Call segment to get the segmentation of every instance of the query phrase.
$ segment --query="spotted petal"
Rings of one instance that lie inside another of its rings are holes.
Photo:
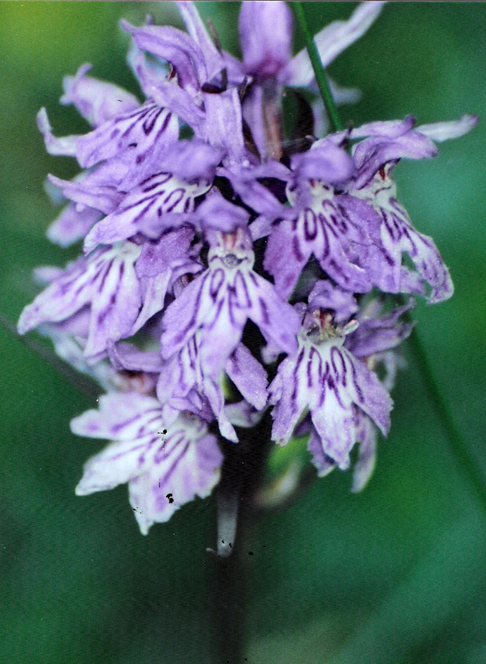
[[[23,334],[42,323],[64,321],[86,307],[90,308],[89,330],[85,351],[85,357],[94,356],[105,350],[109,340],[115,341],[128,335],[141,307],[141,297],[138,281],[135,273],[134,264],[140,253],[140,247],[128,241],[122,245],[100,249],[86,258],[82,258],[75,262],[29,305],[25,308],[19,320],[18,331]]]
[[[130,149],[134,163],[139,166],[156,151],[160,153],[169,144],[178,138],[178,126],[177,119],[166,109],[153,102],[149,101],[136,109],[122,113],[101,125],[93,131],[77,139],[77,158],[82,167],[90,167],[101,161],[117,156],[126,150]]]
[[[76,489],[78,496],[112,488],[129,481],[130,501],[141,530],[144,535],[153,523],[167,521],[178,508],[198,496],[206,498],[218,480],[222,457],[215,437],[207,433],[206,425],[200,418],[181,416],[170,426],[164,425],[160,404],[155,398],[134,393],[105,395],[100,398],[100,409],[88,411],[71,422],[73,433],[96,438],[107,438],[115,441],[86,463],[83,477]]]
[[[148,178],[122,198],[117,209],[95,225],[87,236],[85,242],[85,251],[90,251],[99,244],[110,244],[130,237],[141,231],[153,238],[159,238],[166,225],[170,228],[178,217],[181,224],[193,210],[195,198],[207,191],[210,185],[205,182],[187,183],[168,173],[159,173]]]
[[[164,332],[161,339],[163,356],[168,357],[179,351],[198,330],[202,330],[205,335],[200,347],[201,358],[207,374],[217,376],[222,372],[228,359],[240,341],[245,323],[249,318],[258,325],[267,340],[272,340],[283,352],[292,353],[296,348],[296,333],[301,321],[295,311],[277,295],[273,285],[252,271],[249,265],[244,262],[239,266],[237,256],[230,253],[230,259],[237,262],[228,266],[224,258],[213,257],[210,269],[194,280],[168,308],[164,317]],[[252,263],[254,254],[250,253]]]
[[[332,188],[315,182],[312,186],[312,195],[308,203],[297,209],[295,218],[291,221],[284,221],[274,229],[268,241],[263,267],[274,277],[277,291],[283,298],[287,298],[292,292],[302,271],[311,255],[315,256],[324,271],[340,286],[348,291],[363,293],[371,290],[372,284],[369,266],[371,262],[369,254],[373,249],[366,225],[349,217],[339,205],[339,199],[334,194]]]
[[[343,338],[327,340],[315,345],[308,341],[303,341],[296,357],[285,359],[279,367],[277,376],[270,387],[271,401],[275,406],[273,411],[274,423],[272,431],[272,439],[286,443],[290,438],[294,428],[308,407],[310,416],[322,442],[324,451],[341,469],[349,466],[349,452],[357,439],[355,419],[353,409],[355,405],[370,417],[385,435],[389,427],[389,415],[392,405],[390,397],[376,376],[360,361],[356,359],[343,347]]]

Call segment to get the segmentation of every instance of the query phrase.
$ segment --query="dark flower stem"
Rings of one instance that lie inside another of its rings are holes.
[[[306,46],[314,72],[318,88],[326,109],[333,131],[341,131],[343,128],[339,115],[318,50],[315,42],[308,26],[304,10],[303,3],[299,1],[290,2],[299,24],[305,40]]]
[[[261,482],[269,452],[271,448],[271,419],[268,412],[256,428],[248,429],[238,429],[240,442],[236,444],[226,441],[222,441],[224,456],[221,479],[217,494],[218,508],[218,539],[216,551],[212,551],[212,571],[211,582],[213,590],[214,642],[218,664],[242,664],[245,660],[246,569],[252,553],[248,547],[248,534],[255,516],[254,495]]]
[[[409,344],[415,358],[416,364],[429,399],[445,438],[458,465],[462,470],[471,488],[486,511],[486,482],[475,460],[455,423],[446,401],[442,395],[431,368],[425,348],[415,328],[409,339]],[[296,1],[291,3],[305,39],[306,45],[320,93],[334,131],[340,131],[343,126],[340,119],[315,42],[310,32],[306,19],[302,2]]]

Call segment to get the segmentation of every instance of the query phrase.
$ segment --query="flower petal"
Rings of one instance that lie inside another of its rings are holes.
[[[123,29],[131,34],[138,48],[143,51],[147,51],[153,55],[169,62],[177,72],[178,82],[180,87],[196,93],[208,78],[207,70],[203,53],[197,43],[186,33],[171,26],[159,26],[149,25],[136,28],[123,19],[120,23]]]
[[[177,2],[178,7],[187,29],[188,33],[201,49],[206,64],[208,75],[208,80],[213,79],[224,67],[224,63],[223,58],[211,39],[201,18],[194,2]]]
[[[72,245],[72,244],[85,237],[94,224],[99,221],[102,215],[99,211],[84,205],[78,205],[71,203],[66,206],[58,217],[52,222],[47,231],[46,235],[50,241],[64,248]]]
[[[177,140],[179,131],[177,119],[166,109],[153,102],[149,101],[134,110],[120,114],[100,126],[86,135],[78,138],[77,143],[77,155],[80,165],[86,168],[130,150],[133,162],[139,167],[147,159],[153,156],[154,150],[159,154],[172,142]]]
[[[417,126],[417,131],[434,141],[439,142],[446,140],[458,138],[464,135],[473,129],[478,124],[479,120],[478,116],[473,114],[465,114],[455,121],[441,122]]]
[[[99,438],[110,438],[114,441],[100,453],[87,462],[83,477],[76,489],[78,496],[112,488],[121,483],[130,482],[130,501],[142,531],[145,535],[152,523],[167,521],[175,510],[197,496],[206,497],[218,480],[222,457],[215,437],[207,433],[206,423],[196,417],[183,415],[170,425],[163,425],[161,404],[156,399],[132,392],[127,394],[111,394],[100,397],[100,410],[90,410],[72,421],[71,426],[75,434]]]
[[[204,101],[206,114],[205,121],[202,131],[202,137],[212,145],[218,148],[224,148],[227,153],[226,157],[223,161],[226,165],[241,162],[245,152],[243,132],[241,104],[237,89],[234,88],[218,94],[204,93]]]
[[[61,138],[56,138],[52,133],[52,129],[48,119],[46,108],[41,108],[37,115],[37,125],[44,138],[46,149],[49,154],[57,156],[68,156],[77,157],[77,150],[76,148],[78,136],[74,135]]]
[[[140,185],[132,189],[120,202],[116,210],[95,225],[86,237],[84,245],[85,251],[90,251],[99,244],[111,244],[118,241],[129,238],[139,232],[145,232],[151,237],[160,237],[166,223],[169,227],[173,225],[174,215],[181,217],[178,223],[182,223],[193,210],[195,198],[207,191],[210,185],[206,183],[198,183],[190,184],[179,179],[168,173],[159,172],[143,181]]]
[[[228,360],[225,369],[227,374],[236,386],[246,401],[252,405],[258,410],[262,410],[265,406],[267,401],[267,375],[265,370],[260,363],[256,360],[247,347],[240,343]]]
[[[199,437],[191,436],[184,431],[185,437],[164,456],[160,455],[155,457],[153,466],[144,474],[130,481],[129,486],[129,494],[130,502],[142,534],[146,534],[153,523],[168,521],[174,512],[183,505],[197,497],[206,498],[218,482],[223,458],[214,435],[208,434]]]
[[[92,64],[83,64],[74,76],[66,76],[63,81],[64,93],[60,100],[63,105],[73,104],[84,118],[92,125],[97,127],[119,114],[132,111],[140,106],[139,102],[132,94],[113,84],[85,75],[92,68]]]
[[[71,431],[78,435],[93,438],[132,442],[138,439],[150,438],[157,435],[156,431],[162,429],[162,422],[160,412],[160,404],[155,398],[133,392],[124,394],[114,393],[103,395],[99,399],[99,409],[92,409],[75,418],[71,422]]]
[[[245,70],[249,74],[257,78],[278,77],[291,58],[292,30],[292,14],[286,2],[272,1],[250,2],[242,2],[239,19],[239,30]]]
[[[31,303],[23,311],[18,324],[18,333],[23,334],[42,323],[64,321],[86,306],[90,306],[90,318],[88,338],[85,349],[85,357],[94,356],[104,350],[109,340],[115,341],[128,335],[140,309],[141,301],[139,287],[134,268],[134,263],[140,254],[140,247],[129,242],[121,246],[107,248],[93,253],[87,258],[81,258],[73,264]]]

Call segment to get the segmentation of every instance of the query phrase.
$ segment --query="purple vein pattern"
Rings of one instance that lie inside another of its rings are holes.
[[[70,182],[50,174],[50,192],[65,205],[47,231],[48,239],[64,248],[82,242],[81,257],[62,268],[42,267],[36,273],[46,288],[23,310],[17,327],[21,335],[35,328],[51,339],[59,356],[96,381],[104,391],[96,407],[75,418],[70,425],[74,434],[109,441],[107,447],[88,461],[76,491],[79,496],[128,483],[130,504],[143,534],[190,500],[207,497],[219,480],[227,441],[239,445],[243,429],[254,427],[268,414],[272,418],[271,437],[278,446],[302,438],[319,476],[350,466],[350,451],[359,444],[351,489],[361,491],[373,471],[378,437],[389,432],[392,401],[389,394],[402,361],[397,349],[413,328],[406,316],[418,296],[432,303],[446,300],[454,293],[450,275],[433,240],[416,229],[398,198],[392,172],[400,160],[435,157],[438,142],[466,134],[478,121],[470,114],[454,121],[418,126],[412,116],[328,134],[325,110],[317,96],[313,70],[306,51],[292,55],[292,13],[284,2],[243,2],[238,23],[242,60],[224,51],[191,2],[177,2],[186,31],[169,26],[120,24],[132,39],[127,60],[139,85],[140,97],[92,76],[87,63],[65,79],[61,104],[74,105],[91,128],[86,134],[56,137],[44,108],[36,119],[49,154],[74,157],[81,170]],[[368,1],[355,8],[348,19],[329,24],[314,37],[325,67],[371,27],[385,3]],[[288,88],[308,89],[307,120],[297,124],[291,142],[285,134],[281,98]],[[358,93],[329,81],[338,105],[358,99]],[[407,294],[407,304],[397,302],[398,294]]]

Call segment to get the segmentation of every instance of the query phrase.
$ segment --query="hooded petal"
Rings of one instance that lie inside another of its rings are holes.
[[[223,57],[214,44],[206,29],[206,28],[198,12],[197,7],[194,2],[177,2],[178,7],[187,29],[188,33],[201,49],[204,57],[208,75],[208,80],[212,80],[224,67]]]
[[[424,135],[408,127],[407,119],[402,124],[408,129],[397,136],[389,136],[382,130],[381,126],[387,123],[373,123],[377,125],[376,132],[356,146],[353,156],[358,171],[355,186],[358,190],[368,184],[375,174],[386,164],[397,161],[402,158],[420,159],[433,157],[437,154],[438,150],[434,143]]]
[[[317,180],[334,185],[341,185],[349,179],[353,174],[355,170],[353,161],[341,147],[335,144],[330,140],[325,139],[315,143],[313,147],[308,151],[294,155],[291,159],[292,170],[294,171],[299,179],[308,180]]]
[[[239,20],[239,28],[244,67],[247,73],[258,79],[269,77],[278,77],[291,59],[292,31],[292,14],[286,2],[274,1],[248,2],[242,2]]]
[[[191,93],[177,85],[176,81],[161,79],[160,65],[148,61],[144,53],[137,48],[135,44],[129,53],[128,59],[145,95],[160,106],[175,114],[195,130],[200,128],[204,120],[204,111],[199,107]]]
[[[331,282],[321,280],[316,282],[308,298],[310,308],[317,308],[333,312],[333,318],[338,324],[349,320],[354,313],[358,310],[358,305],[356,300],[352,293],[344,290],[337,286],[331,284]]]
[[[199,91],[200,87],[207,81],[208,75],[203,54],[197,43],[186,33],[171,26],[148,25],[137,28],[123,20],[119,22],[123,29],[130,33],[141,51],[146,51],[170,63],[177,73],[177,81],[181,88],[189,90],[194,93]]]
[[[175,69],[180,87],[196,93],[207,80],[208,75],[204,57],[202,51],[196,42],[186,33],[171,26],[160,26],[148,25],[138,28],[130,25],[127,21],[121,20],[121,27],[131,34],[138,48],[169,62]]]
[[[244,208],[235,205],[226,200],[217,190],[213,190],[205,199],[198,208],[196,215],[205,231],[212,230],[221,231],[225,233],[230,233],[235,232],[238,227],[245,228],[248,222],[249,216],[248,212]]]

